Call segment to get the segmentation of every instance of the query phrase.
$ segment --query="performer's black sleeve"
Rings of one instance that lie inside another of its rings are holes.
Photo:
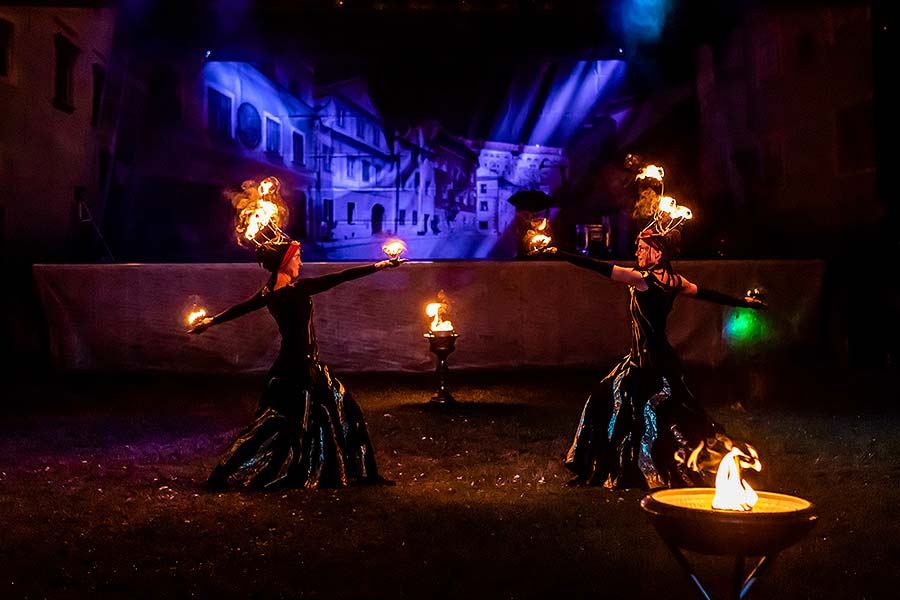
[[[697,286],[697,293],[695,297],[698,299],[723,305],[741,307],[749,307],[752,305],[743,298],[739,298],[732,296],[713,290]]]
[[[572,264],[598,273],[606,277],[611,277],[613,270],[613,264],[590,258],[579,254],[560,251],[556,251],[556,255],[561,257]]]
[[[294,284],[296,288],[300,289],[309,295],[317,294],[328,290],[340,284],[375,273],[378,270],[373,263],[372,265],[349,268],[339,272],[333,273],[318,277],[301,279]]]
[[[220,324],[242,316],[259,309],[265,306],[265,302],[262,289],[247,300],[231,307],[213,317],[213,324]]]

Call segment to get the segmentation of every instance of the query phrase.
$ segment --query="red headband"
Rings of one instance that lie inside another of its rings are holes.
[[[283,258],[279,266],[279,270],[285,267],[293,257],[300,249],[300,244],[296,241],[292,241],[286,250]]]

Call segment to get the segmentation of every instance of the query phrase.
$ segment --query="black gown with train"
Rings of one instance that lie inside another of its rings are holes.
[[[270,369],[254,420],[234,440],[220,459],[206,483],[209,488],[219,489],[231,486],[259,489],[282,487],[341,487],[351,482],[376,483],[386,481],[378,474],[374,452],[361,409],[339,381],[319,358],[314,330],[312,296],[345,282],[374,273],[377,269],[372,265],[352,268],[320,277],[299,279],[273,292],[267,285],[248,300],[216,316],[214,322],[218,324],[241,316],[265,306],[277,323],[282,340],[279,355]]]
[[[666,324],[681,283],[680,276],[672,275],[673,286],[664,284],[652,271],[639,271],[647,285],[646,292],[630,286],[631,350],[594,389],[584,406],[574,439],[564,465],[576,475],[572,482],[614,488],[636,488],[647,489],[713,484],[715,475],[713,471],[731,443],[721,426],[710,418],[698,404],[685,384],[680,360],[666,338]],[[698,465],[695,469],[688,466],[690,455],[697,447],[702,450],[694,455]],[[570,261],[590,269],[588,259]]]

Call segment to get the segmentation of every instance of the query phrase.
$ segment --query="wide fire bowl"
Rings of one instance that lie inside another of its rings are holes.
[[[663,540],[679,548],[704,554],[719,555],[764,556],[776,553],[796,543],[812,529],[818,517],[813,513],[814,505],[805,499],[783,494],[762,491],[758,492],[758,500],[751,512],[711,509],[715,488],[686,488],[661,490],[647,495],[641,501],[642,508],[650,515],[652,523]]]

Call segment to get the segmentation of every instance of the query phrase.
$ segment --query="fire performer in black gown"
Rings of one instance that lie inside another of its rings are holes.
[[[666,323],[675,299],[679,295],[731,306],[761,308],[765,303],[753,297],[738,298],[704,288],[675,273],[670,262],[678,254],[680,235],[678,228],[691,212],[682,206],[680,219],[672,200],[663,196],[662,201],[673,213],[659,217],[639,234],[637,241],[637,269],[625,268],[578,254],[562,252],[549,245],[550,237],[539,235],[535,254],[555,254],[576,265],[628,286],[630,294],[631,350],[597,386],[586,402],[565,465],[575,475],[569,484],[600,485],[611,488],[648,488],[712,485],[719,462],[734,444],[721,427],[699,405],[685,384],[680,361],[666,337]]]
[[[256,250],[259,263],[272,274],[263,287],[250,298],[212,317],[207,317],[196,323],[190,332],[199,334],[212,326],[224,323],[264,307],[268,310],[278,325],[282,340],[279,354],[269,371],[255,417],[248,427],[241,431],[220,459],[207,481],[208,489],[224,489],[231,486],[258,489],[281,487],[341,487],[351,483],[391,483],[379,475],[374,451],[361,409],[344,387],[319,358],[313,320],[312,296],[346,282],[398,266],[406,260],[397,258],[313,278],[298,278],[302,263],[299,243],[289,239],[271,223],[268,230],[277,232],[273,239],[261,243]]]

